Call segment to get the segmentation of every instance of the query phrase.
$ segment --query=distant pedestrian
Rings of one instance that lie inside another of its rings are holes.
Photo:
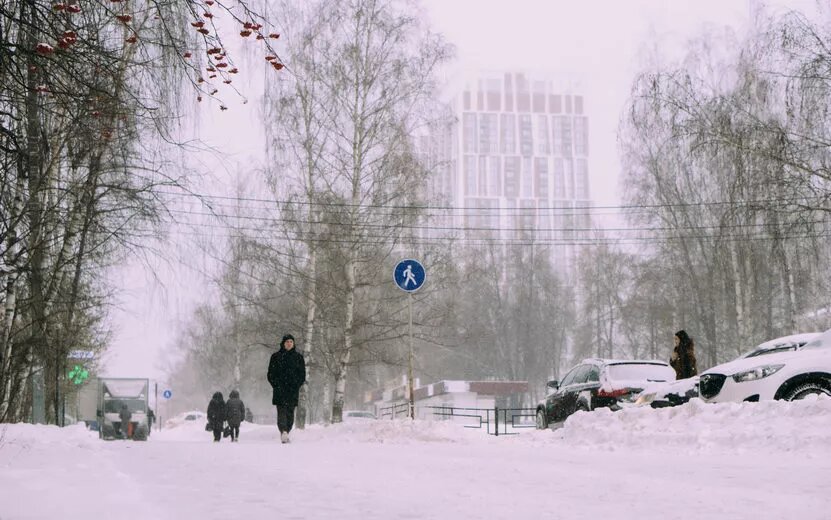
[[[680,330],[675,335],[675,345],[670,358],[670,364],[675,370],[677,380],[694,377],[698,374],[693,340],[684,330]]]
[[[281,339],[280,350],[271,356],[267,374],[267,378],[273,389],[272,403],[277,407],[277,416],[278,428],[281,434],[281,443],[289,443],[289,434],[293,426],[295,409],[298,403],[300,387],[305,383],[306,375],[305,362],[303,357],[295,348],[295,343],[292,335],[288,334]]]
[[[218,442],[221,440],[226,414],[226,406],[221,392],[215,392],[208,406],[207,412],[208,422],[214,435],[214,442]]]
[[[245,406],[237,390],[233,390],[230,394],[229,398],[226,404],[226,419],[230,430],[231,442],[238,442],[240,425],[245,416]]]
[[[131,422],[132,414],[127,404],[123,402],[119,413],[119,417],[121,422],[121,434],[124,439],[127,439],[131,437]]]

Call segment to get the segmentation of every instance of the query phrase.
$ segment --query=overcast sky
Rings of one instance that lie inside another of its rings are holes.
[[[732,27],[738,34],[747,30],[752,6],[761,3],[753,0],[620,0],[596,1],[555,0],[424,0],[423,7],[432,27],[456,47],[457,58],[448,68],[449,77],[471,76],[482,70],[489,72],[515,71],[542,74],[581,86],[590,122],[590,180],[592,197],[597,205],[619,204],[618,174],[620,169],[617,152],[616,131],[622,108],[626,101],[634,75],[644,65],[643,49],[658,45],[667,60],[677,59],[685,41],[699,34],[706,27]],[[150,259],[158,274],[154,275],[136,261],[111,274],[122,290],[119,305],[112,313],[113,346],[105,358],[107,376],[164,378],[165,360],[182,322],[186,321],[195,303],[210,296],[209,284],[192,268],[202,261],[198,258],[188,258],[188,265],[175,265],[175,254],[165,260]],[[200,139],[226,152],[224,165],[212,157],[200,155],[201,168],[208,176],[197,188],[204,193],[234,195],[235,170],[252,171],[251,165],[263,162],[264,143],[259,119],[258,82],[256,78],[239,84],[251,101],[230,100],[228,113],[202,106],[197,126]],[[818,4],[815,0],[767,1],[776,11],[786,7],[810,11]]]

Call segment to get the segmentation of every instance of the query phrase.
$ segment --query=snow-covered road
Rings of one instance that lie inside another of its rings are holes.
[[[293,433],[293,443],[281,446],[274,428],[245,425],[240,444],[212,443],[198,423],[155,434],[148,443],[101,442],[80,427],[63,429],[24,425],[7,426],[0,450],[0,520],[118,517],[153,519],[438,519],[525,518],[684,519],[699,518],[828,520],[831,516],[831,446],[831,400],[793,405],[741,405],[729,416],[766,417],[774,429],[745,428],[746,421],[713,420],[731,409],[697,404],[675,410],[638,410],[607,417],[585,413],[559,431],[527,432],[519,436],[494,438],[449,424],[395,421],[313,428]],[[727,442],[712,443],[712,432],[695,426],[717,424],[728,432]],[[782,439],[801,430],[806,442],[787,443]],[[675,431],[681,430],[710,440],[698,444]],[[570,432],[584,432],[578,440]]]

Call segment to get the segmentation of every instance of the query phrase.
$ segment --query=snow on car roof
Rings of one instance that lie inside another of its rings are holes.
[[[803,333],[790,335],[777,338],[764,342],[756,346],[753,350],[759,350],[772,348],[780,345],[792,343],[804,344],[817,338],[822,333],[815,332],[811,333]]]
[[[637,360],[614,359],[596,358],[587,358],[582,361],[587,364],[601,363],[609,365],[622,364],[650,364],[670,366],[666,362],[659,360],[643,360],[645,359]]]
[[[822,346],[831,347],[831,329],[829,329],[824,332],[816,337],[804,346],[807,347],[815,347]]]

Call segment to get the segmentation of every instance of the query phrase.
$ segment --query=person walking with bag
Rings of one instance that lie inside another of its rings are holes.
[[[218,442],[222,439],[223,428],[226,416],[226,406],[221,392],[215,392],[212,397],[207,410],[208,424],[210,425],[214,438],[214,442]]]
[[[294,336],[288,334],[282,337],[279,351],[272,354],[268,365],[267,379],[273,390],[272,402],[277,408],[277,421],[282,443],[289,443],[289,434],[293,426],[295,409],[298,403],[300,387],[306,382],[306,373],[304,357],[295,348]]]
[[[230,429],[231,442],[238,442],[240,425],[245,416],[245,406],[237,390],[232,390],[226,403],[226,420]]]

